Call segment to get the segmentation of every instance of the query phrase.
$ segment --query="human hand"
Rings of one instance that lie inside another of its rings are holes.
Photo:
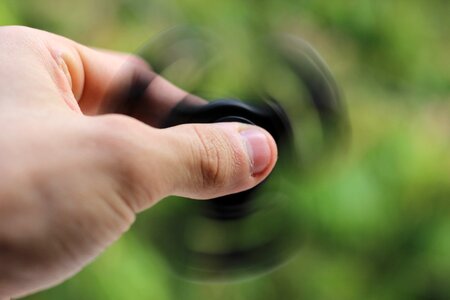
[[[186,97],[199,101],[152,72],[146,63],[135,57],[88,48],[65,38],[38,30],[22,27],[2,27],[0,31],[0,166],[0,297],[19,297],[52,286],[70,277],[91,261],[131,226],[137,213],[150,207],[168,195],[205,199],[246,190],[260,183],[274,167],[277,155],[276,143],[267,132],[257,127],[238,123],[208,124],[188,124],[165,129],[157,129],[158,124],[178,101]],[[118,114],[127,103],[127,90],[145,83],[140,99],[125,111],[131,116]]]

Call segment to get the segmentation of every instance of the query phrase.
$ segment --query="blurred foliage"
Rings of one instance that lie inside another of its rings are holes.
[[[22,24],[61,34],[88,45],[134,52],[151,36],[178,24],[194,24],[220,33],[221,38],[242,46],[251,45],[254,32],[270,28],[299,35],[311,42],[327,61],[345,96],[352,128],[351,147],[335,162],[308,176],[292,189],[299,196],[295,208],[307,239],[293,260],[268,275],[236,283],[204,284],[187,282],[172,275],[165,262],[154,248],[141,242],[133,229],[78,275],[59,286],[26,299],[48,299],[291,299],[450,299],[450,28],[449,24],[450,2],[445,0],[356,1],[296,0],[236,0],[216,1],[194,0],[60,0],[2,0],[0,4],[0,24]]]

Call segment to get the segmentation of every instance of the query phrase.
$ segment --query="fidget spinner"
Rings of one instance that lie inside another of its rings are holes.
[[[273,137],[279,150],[278,163],[271,175],[259,185],[250,190],[205,201],[175,198],[165,200],[137,220],[136,231],[143,242],[160,249],[162,254],[178,275],[189,280],[234,280],[267,273],[288,261],[302,245],[302,235],[298,219],[293,208],[298,196],[287,191],[295,190],[296,183],[312,170],[344,140],[348,125],[345,110],[335,82],[319,54],[305,40],[289,35],[269,35],[256,38],[253,46],[226,43],[210,33],[190,28],[179,28],[164,32],[140,50],[139,55],[149,62],[155,71],[189,92],[209,101],[204,104],[186,99],[173,108],[160,127],[167,127],[190,123],[240,122],[264,127]]]

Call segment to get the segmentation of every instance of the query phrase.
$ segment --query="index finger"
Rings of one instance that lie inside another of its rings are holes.
[[[177,87],[164,78],[152,71],[148,64],[143,60],[136,56],[108,51],[93,49],[78,45],[80,56],[84,66],[85,82],[83,94],[79,101],[80,107],[83,112],[92,115],[108,113],[120,113],[132,116],[150,125],[157,126],[160,122],[179,101],[187,98],[191,101],[198,102],[202,100]]]
[[[157,126],[177,103],[184,99],[194,102],[202,102],[203,100],[181,89],[154,72],[144,60],[134,55],[90,48],[63,37],[35,29],[29,29],[36,32],[45,43],[54,57],[58,61],[58,65],[63,67],[75,98],[83,114],[94,115],[110,113],[120,113],[129,115],[153,126]]]

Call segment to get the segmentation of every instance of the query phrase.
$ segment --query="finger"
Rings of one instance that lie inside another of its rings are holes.
[[[197,102],[204,101],[199,98],[189,94],[152,71],[146,62],[136,56],[99,50],[77,45],[84,68],[84,89],[79,101],[81,109],[84,113],[92,115],[110,113],[119,113],[128,115],[153,126],[159,126],[160,122],[167,116],[172,108],[180,101],[187,98]]]
[[[157,125],[178,102],[184,98],[191,98],[195,101],[202,101],[198,98],[190,95],[153,72],[145,61],[133,55],[89,48],[66,38],[47,32],[25,27],[15,26],[8,29],[12,37],[22,42],[24,48],[33,48],[42,50],[31,52],[39,52],[39,59],[46,61],[46,67],[60,93],[66,96],[70,92],[70,97],[66,97],[65,102],[71,109],[79,111],[78,106],[84,114],[92,115],[116,112],[128,114],[137,118],[150,125]]]
[[[207,199],[239,192],[253,187],[262,181],[274,167],[277,157],[277,150],[275,142],[268,132],[258,127],[239,123],[193,124],[187,124],[164,129],[157,129],[146,126],[132,119],[125,119],[119,116],[110,115],[96,118],[106,135],[110,136],[114,142],[108,144],[118,158],[114,159],[115,165],[122,164],[119,178],[124,181],[122,185],[131,189],[126,195],[134,195],[130,201],[130,205],[134,211],[139,211],[151,205],[156,201],[168,195],[177,195],[197,199]]]

